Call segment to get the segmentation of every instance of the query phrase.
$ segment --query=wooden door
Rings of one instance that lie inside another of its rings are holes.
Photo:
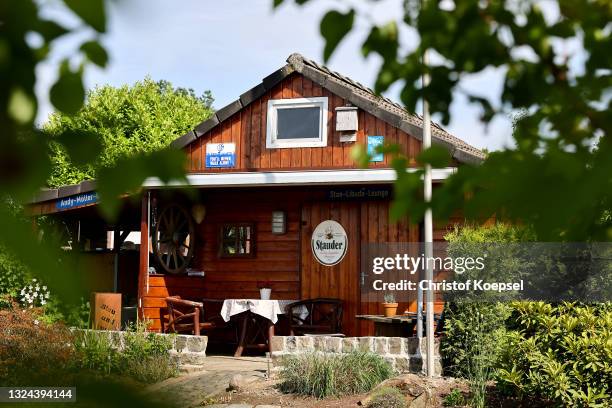
[[[324,297],[342,299],[344,304],[343,332],[348,336],[354,336],[359,335],[359,324],[354,315],[359,314],[360,302],[360,290],[359,286],[360,266],[360,210],[359,203],[353,202],[312,202],[304,204],[302,208],[301,237],[301,298],[306,299]],[[333,220],[341,224],[347,234],[348,240],[348,248],[345,256],[338,264],[331,266],[322,265],[315,258],[311,249],[311,240],[313,231],[319,223],[326,220]]]

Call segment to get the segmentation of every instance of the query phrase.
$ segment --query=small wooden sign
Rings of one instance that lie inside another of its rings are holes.
[[[120,330],[121,326],[121,293],[107,293],[93,292],[91,296],[91,320],[93,329],[104,330]]]

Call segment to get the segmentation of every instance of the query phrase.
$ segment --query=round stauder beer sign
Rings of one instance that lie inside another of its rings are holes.
[[[342,225],[335,221],[331,220],[325,220],[316,227],[313,232],[311,242],[312,253],[319,263],[327,266],[331,266],[340,262],[346,254],[348,243],[347,235]]]

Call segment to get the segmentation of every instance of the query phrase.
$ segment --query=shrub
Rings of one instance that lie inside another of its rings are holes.
[[[307,353],[286,357],[282,360],[280,376],[281,381],[279,387],[283,392],[314,396],[318,398],[346,395],[368,392],[375,386],[391,376],[393,372],[391,365],[381,357],[372,353],[353,352],[344,354]]]
[[[124,334],[124,346],[121,355],[121,372],[143,383],[151,383],[158,382],[177,375],[178,369],[177,364],[170,355],[169,351],[172,347],[172,338],[165,336],[160,336],[146,331],[146,323],[133,326]]]
[[[28,274],[24,265],[20,263],[17,259],[1,247],[0,248],[0,294],[7,296],[5,297],[17,298],[21,289],[25,286],[28,279]]]
[[[367,408],[403,408],[407,407],[406,399],[405,398],[401,391],[396,388],[392,387],[381,387],[372,394],[369,403],[367,404]]]
[[[502,391],[523,397],[539,397],[560,405],[575,406],[605,406],[612,398],[612,303],[593,306],[565,303],[555,306],[542,302],[517,302],[512,304],[514,311],[509,321],[510,329],[509,343],[501,362],[501,369],[497,377],[499,387]]]
[[[118,371],[120,359],[119,353],[110,340],[107,333],[88,330],[80,330],[75,333],[74,343],[74,347],[79,356],[79,367],[97,371],[107,374]]]
[[[492,379],[505,343],[506,334],[505,321],[510,314],[510,308],[497,293],[478,293],[475,297],[465,296],[458,298],[449,297],[445,309],[445,335],[442,340],[441,350],[445,372],[454,376],[466,378],[470,383],[472,394],[472,404],[476,406],[484,406],[486,386],[487,382]],[[514,250],[520,251],[519,247],[503,246],[498,244],[529,240],[533,238],[529,229],[498,223],[492,226],[476,227],[467,226],[460,229],[456,229],[444,237],[449,241],[448,252],[449,257],[481,257],[485,249],[487,253],[486,268],[482,270],[472,270],[454,278],[458,280],[475,279],[482,279],[494,281],[513,281],[520,267],[516,263]]]
[[[506,334],[505,321],[510,316],[511,310],[509,305],[502,303],[480,303],[465,301],[445,305],[445,335],[442,339],[441,350],[445,372],[456,377],[468,378],[480,369],[494,369],[498,364],[499,359],[505,347],[506,341]],[[477,358],[481,359],[483,356],[486,362],[486,366],[481,366]],[[485,379],[491,379],[492,374]]]
[[[165,336],[160,336],[145,331],[145,323],[130,327],[124,334],[122,347],[112,342],[107,332],[88,330],[80,330],[76,332],[74,345],[79,357],[79,367],[96,371],[107,375],[112,374],[124,375],[144,383],[151,383],[158,382],[176,375],[178,370],[176,362],[171,358],[169,351],[172,346],[172,339]]]
[[[5,386],[14,385],[19,386],[72,385],[74,376],[74,363],[77,357],[72,346],[72,335],[66,327],[60,324],[48,325],[40,320],[41,311],[37,309],[21,309],[13,303],[12,310],[0,310],[0,317],[0,379],[0,383]]]
[[[466,400],[461,390],[457,389],[453,389],[449,394],[445,396],[443,403],[444,406],[454,407],[459,406],[463,406],[466,404]]]

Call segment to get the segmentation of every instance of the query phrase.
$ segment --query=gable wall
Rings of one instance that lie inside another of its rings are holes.
[[[260,98],[241,110],[185,148],[190,160],[188,167],[188,172],[202,172],[304,169],[325,169],[356,168],[355,163],[349,154],[355,143],[339,143],[340,132],[335,132],[335,108],[346,105],[346,101],[299,74],[293,73]],[[319,96],[328,97],[328,147],[304,148],[266,149],[266,129],[267,103],[269,99],[286,99]],[[384,135],[386,143],[400,143],[408,156],[414,158],[421,148],[421,142],[412,136],[359,109],[357,143],[366,144],[366,135]],[[236,143],[236,167],[231,169],[210,169],[205,167],[205,143],[222,143]],[[385,161],[371,164],[372,169],[390,167],[390,158],[386,154]],[[411,166],[417,165],[412,161]]]

